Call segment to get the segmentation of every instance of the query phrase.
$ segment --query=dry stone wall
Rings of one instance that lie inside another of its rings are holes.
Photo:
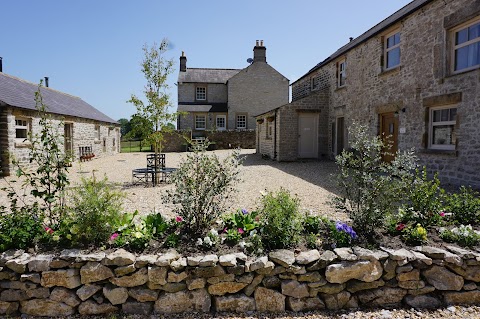
[[[136,256],[122,249],[107,254],[103,252],[83,253],[78,250],[65,250],[56,255],[45,254],[33,256],[23,251],[9,251],[0,255],[0,315],[18,314],[36,316],[96,315],[117,312],[146,315],[185,312],[245,312],[249,311],[276,312],[290,310],[298,312],[322,309],[334,310],[367,307],[397,307],[403,305],[416,308],[433,308],[455,304],[480,304],[480,253],[448,246],[447,250],[424,246],[408,250],[404,249],[396,250],[385,249],[374,251],[357,247],[351,248],[342,248],[321,252],[314,250],[299,252],[284,250],[273,251],[268,256],[248,257],[242,253],[185,257],[172,250],[161,254]]]

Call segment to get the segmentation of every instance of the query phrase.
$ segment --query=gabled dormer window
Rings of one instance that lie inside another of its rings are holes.
[[[197,86],[196,89],[196,100],[199,101],[205,101],[206,99],[207,94],[206,93],[206,87],[202,86]]]

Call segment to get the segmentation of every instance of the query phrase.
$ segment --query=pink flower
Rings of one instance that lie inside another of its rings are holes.
[[[399,223],[396,228],[397,231],[402,231],[406,226],[405,224],[401,223]]]
[[[115,233],[111,235],[110,240],[110,241],[114,241],[119,235],[118,233]]]
[[[177,216],[175,220],[177,220],[175,221],[179,223],[183,222],[183,218],[181,216]]]
[[[244,232],[245,231],[241,228],[238,228],[238,233],[243,234]]]
[[[438,214],[442,217],[446,216],[445,215],[445,211],[444,213],[443,211]]]
[[[227,228],[226,226],[223,230],[223,233],[226,233],[227,232]]]
[[[46,227],[44,228],[47,233],[49,234],[53,234],[54,233],[53,229],[49,228],[50,227]]]

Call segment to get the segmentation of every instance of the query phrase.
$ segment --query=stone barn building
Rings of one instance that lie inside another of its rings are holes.
[[[71,153],[73,160],[78,160],[87,154],[93,154],[97,157],[114,154],[120,152],[120,125],[115,121],[78,97],[73,96],[47,87],[41,87],[40,91],[49,114],[55,126],[58,125],[59,133],[64,137],[62,142],[65,152]],[[11,160],[12,156],[24,163],[28,163],[28,155],[31,144],[28,139],[29,133],[39,133],[39,116],[36,110],[35,93],[38,89],[38,85],[0,72],[0,143],[1,167],[3,175],[10,175],[12,168]]]
[[[415,149],[422,164],[426,165],[430,172],[437,171],[442,181],[456,185],[462,184],[480,188],[480,144],[478,140],[480,112],[480,0],[415,0],[410,3],[355,39],[351,38],[349,42],[323,61],[319,63],[292,84],[292,102],[257,116],[257,151],[276,160],[293,161],[302,158],[333,158],[348,146],[348,128],[354,121],[368,125],[372,134],[392,135],[395,150]]]

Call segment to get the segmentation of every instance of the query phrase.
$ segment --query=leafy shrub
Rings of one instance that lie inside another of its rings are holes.
[[[466,187],[462,186],[459,193],[449,194],[446,198],[446,210],[453,214],[453,219],[457,222],[461,224],[476,224],[480,223],[480,200],[478,192]]]
[[[305,232],[309,234],[318,234],[321,230],[325,228],[325,224],[327,221],[326,219],[319,216],[306,215],[304,218],[303,223],[303,227]]]
[[[46,232],[40,221],[34,208],[32,212],[32,206],[24,209],[19,209],[14,212],[6,212],[4,208],[0,212],[0,252],[10,249],[25,249],[32,246],[37,240],[43,236]]]
[[[70,207],[60,227],[61,233],[75,245],[100,245],[108,241],[111,235],[115,232],[122,219],[120,213],[124,194],[116,190],[109,184],[106,177],[101,180],[97,180],[94,175],[92,178],[83,178],[81,186],[72,190],[70,196],[71,200]]]
[[[453,242],[466,247],[472,247],[480,244],[480,232],[474,231],[471,225],[460,225],[459,227],[455,227],[450,230],[444,229],[440,231],[440,235],[442,239],[448,242]]]
[[[389,146],[379,137],[370,135],[366,126],[354,124],[349,131],[352,137],[351,144],[352,150],[345,150],[335,158],[339,168],[338,180],[342,196],[334,201],[336,208],[347,212],[352,220],[354,228],[370,239],[375,232],[383,229],[385,225],[385,216],[394,212],[405,191],[413,179],[413,172],[417,164],[412,150],[405,152],[397,152],[393,161],[388,163],[383,160],[383,156],[387,154]]]
[[[442,218],[441,213],[443,206],[444,191],[440,186],[440,182],[436,173],[433,179],[428,179],[426,170],[424,167],[421,172],[417,170],[416,173],[416,177],[410,186],[409,190],[406,194],[406,202],[403,206],[403,209],[399,210],[399,220],[406,223],[410,222],[414,224],[420,224],[425,226],[438,225]]]
[[[334,223],[330,223],[330,240],[334,242],[332,243],[333,247],[344,247],[351,246],[353,242],[357,239],[357,235],[353,228],[349,226],[345,223],[338,221]]]
[[[234,186],[239,180],[239,152],[235,151],[224,159],[220,160],[216,154],[208,155],[205,151],[208,146],[208,142],[199,148],[195,148],[193,153],[187,155],[186,159],[180,163],[178,170],[170,177],[174,186],[173,190],[168,190],[163,199],[167,202],[174,204],[174,212],[185,220],[185,230],[200,233],[205,229],[209,227],[211,223],[225,212],[226,199],[235,190]]]
[[[242,237],[242,234],[238,230],[242,228],[237,229],[231,228],[226,231],[226,240],[228,243],[235,244],[239,242]]]
[[[258,227],[258,220],[259,220],[257,211],[251,212],[251,213],[244,209],[243,209],[231,214],[227,214],[223,216],[223,221],[225,226],[225,230],[229,231],[230,230],[235,230],[245,236],[251,231]]]
[[[261,199],[260,219],[263,226],[261,234],[263,245],[268,249],[286,248],[291,247],[298,243],[300,236],[299,236],[303,229],[302,224],[302,219],[299,210],[299,201],[297,197],[293,198],[288,191],[282,188],[276,193],[270,192]]]
[[[412,226],[408,227],[403,230],[403,238],[406,243],[410,245],[418,245],[425,244],[427,241],[427,232],[425,228],[420,224],[416,224],[416,226]]]

